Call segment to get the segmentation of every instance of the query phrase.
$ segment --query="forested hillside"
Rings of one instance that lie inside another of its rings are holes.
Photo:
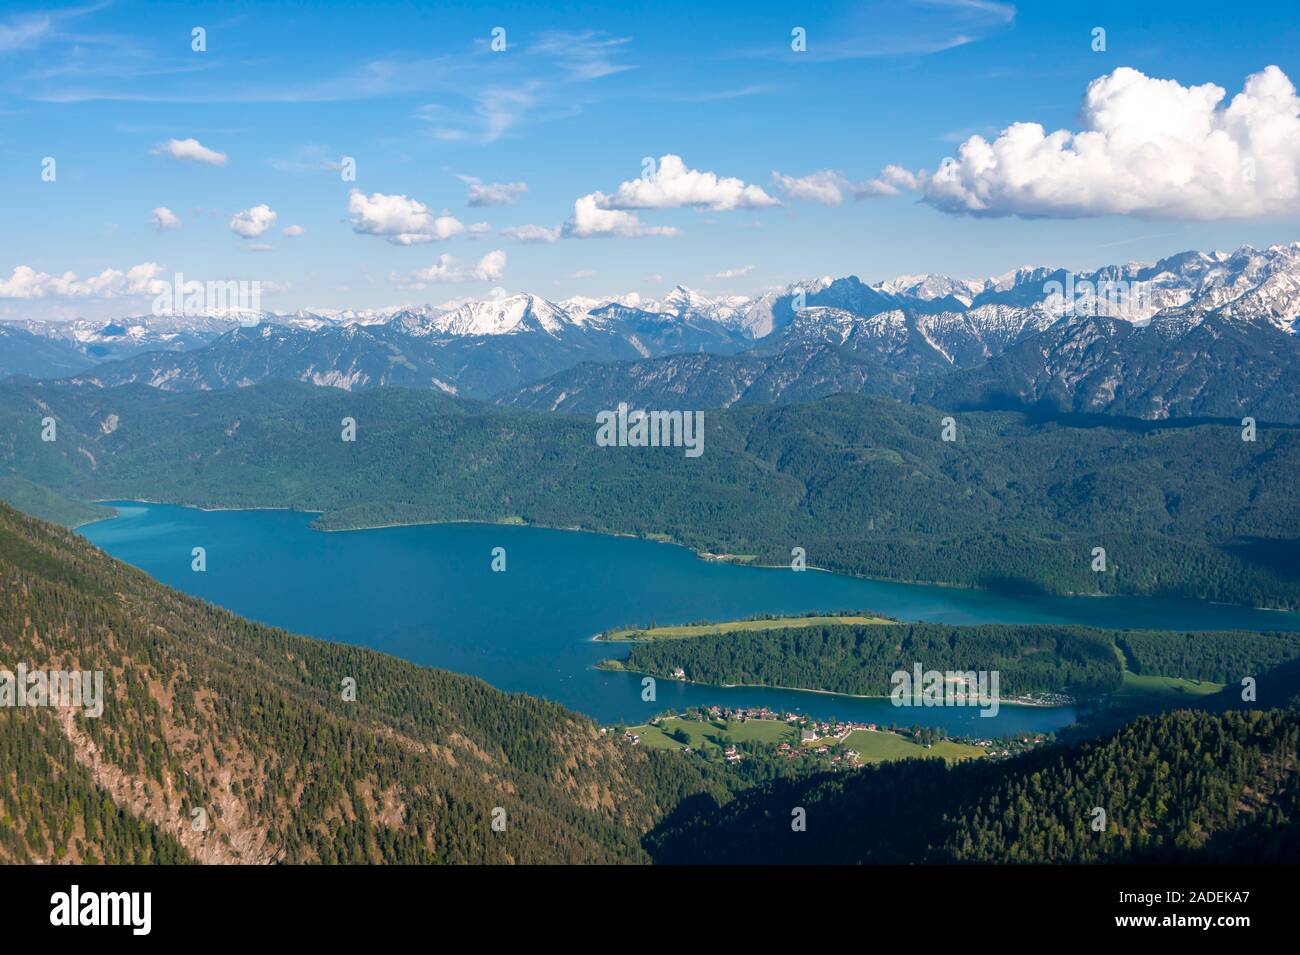
[[[943,411],[847,395],[789,408],[751,407],[706,414],[703,456],[688,459],[681,448],[597,447],[594,421],[495,408],[425,392],[382,389],[359,395],[281,382],[216,394],[165,394],[143,387],[108,390],[0,384],[0,471],[82,499],[135,498],[218,506],[274,505],[324,511],[319,525],[334,528],[417,521],[507,520],[667,537],[698,549],[752,557],[763,563],[789,564],[793,547],[804,547],[809,565],[871,576],[1046,592],[1161,594],[1279,607],[1300,607],[1300,517],[1292,487],[1300,466],[1300,430],[1262,425],[1252,443],[1232,424],[1169,425],[1043,420],[1006,412],[956,415],[952,441],[941,440]],[[40,440],[45,418],[58,421],[57,441]],[[356,420],[356,442],[341,440],[344,418]],[[1105,571],[1092,570],[1096,547],[1106,549]]]
[[[103,670],[106,700],[98,719],[77,708],[0,708],[0,861],[407,862],[646,862],[639,840],[646,829],[685,797],[711,788],[700,767],[667,754],[639,751],[616,742],[589,720],[530,696],[505,694],[477,680],[410,664],[369,650],[305,639],[254,624],[154,583],[144,574],[111,560],[71,534],[0,506],[0,669]],[[346,679],[356,680],[355,702],[343,699]],[[504,810],[504,832],[491,828],[496,807]],[[207,826],[196,830],[196,809],[206,815]]]
[[[111,508],[75,500],[17,476],[0,476],[0,500],[29,515],[67,527],[74,528],[87,523],[112,517],[116,512]]]
[[[1074,746],[1038,750],[1008,762],[919,760],[775,783],[749,791],[721,808],[705,796],[682,808],[656,829],[646,841],[657,861],[672,863],[974,863],[1300,862],[1300,756],[1300,713],[1293,709],[1215,714],[1185,711],[1141,719],[1106,738]],[[801,808],[807,829],[795,832],[791,822]]]
[[[0,659],[33,668],[104,671],[105,707],[98,719],[77,709],[7,707],[0,711],[0,861],[211,862],[355,862],[1120,861],[1296,858],[1296,764],[1300,727],[1295,711],[1187,713],[1144,719],[1104,740],[1037,751],[1009,762],[947,767],[934,759],[806,778],[752,779],[724,764],[628,747],[583,718],[535,698],[502,693],[477,680],[415,666],[365,649],[313,641],[254,624],[162,587],[68,533],[0,506]],[[1294,663],[1260,679],[1261,706],[1296,701]],[[1105,808],[1110,827],[1100,836],[1088,826],[1095,806]],[[793,807],[807,810],[807,832],[789,830]],[[1236,689],[1210,706],[1242,706]],[[348,677],[356,681],[355,701],[339,691]],[[491,827],[498,806],[506,827]]]
[[[713,684],[753,684],[811,689],[861,695],[886,696],[891,692],[890,674],[900,670],[910,672],[917,661],[927,670],[999,671],[999,692],[1005,696],[1068,690],[1087,697],[1113,691],[1120,686],[1121,665],[1104,633],[1080,627],[1050,627],[995,625],[959,627],[924,623],[855,625],[832,624],[645,643],[632,646],[624,667],[665,677],[681,666],[689,680]]]
[[[619,663],[626,669],[668,678],[680,667],[690,681],[712,684],[753,684],[879,696],[889,695],[891,673],[921,663],[925,669],[948,671],[999,671],[1000,691],[1003,697],[1062,691],[1083,698],[1105,695],[1120,688],[1123,667],[1139,675],[1176,677],[1231,684],[1300,657],[1300,633],[1117,631],[1076,626],[995,624],[960,626],[926,623],[893,623],[796,626],[635,644]]]

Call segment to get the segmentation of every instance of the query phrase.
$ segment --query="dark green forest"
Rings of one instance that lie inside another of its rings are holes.
[[[915,760],[773,783],[749,790],[721,807],[707,794],[686,802],[651,833],[646,842],[658,862],[672,863],[787,864],[940,863],[1129,863],[1300,862],[1300,712],[1293,709],[1215,714],[1185,711],[1140,719],[1112,735],[1077,745],[1036,750],[1008,762]],[[807,829],[793,831],[795,810],[803,809]]]
[[[1243,631],[1189,633],[1168,631],[1128,630],[1111,633],[1116,644],[1123,651],[1128,669],[1140,675],[1174,676],[1220,683],[1237,683],[1245,676],[1258,675],[1290,660],[1300,658],[1300,633],[1290,632],[1262,633]]]
[[[1005,696],[1064,691],[1078,698],[1097,697],[1119,689],[1124,666],[1136,674],[1177,677],[1223,683],[1238,682],[1300,656],[1300,633],[1117,631],[1076,626],[995,624],[960,626],[927,623],[825,624],[646,642],[633,645],[621,664],[626,669],[667,678],[680,666],[690,681],[713,684],[756,684],[879,696],[889,695],[891,673],[921,663],[926,670],[999,671],[1000,692]]]
[[[1101,740],[1039,748],[1015,759],[946,765],[933,759],[810,776],[754,759],[740,769],[719,761],[628,746],[583,717],[529,696],[503,693],[478,680],[413,665],[366,649],[311,640],[249,622],[163,587],[63,530],[0,506],[0,658],[47,668],[104,670],[107,700],[99,719],[76,710],[8,709],[0,713],[0,862],[502,863],[816,861],[1123,861],[1296,859],[1297,711],[1262,708],[1299,702],[1300,668],[1294,660],[1262,675],[1259,703],[1242,703],[1234,687],[1206,701],[1205,710],[1145,718]],[[1110,644],[1057,638],[1045,653],[1086,664]],[[1105,807],[1112,826],[1101,837],[1087,827],[1093,806]],[[807,809],[808,832],[789,832],[791,806]],[[205,809],[210,824],[200,831],[190,825],[194,809]],[[345,676],[357,680],[355,701],[338,692]],[[1003,633],[999,646],[1012,658],[1017,641]],[[506,811],[503,831],[490,826],[496,808]]]
[[[645,862],[640,836],[658,817],[692,793],[726,790],[706,776],[710,767],[620,745],[588,719],[533,697],[503,693],[478,680],[410,664],[366,649],[311,640],[261,626],[165,588],[103,555],[78,538],[0,506],[0,661],[22,661],[30,668],[104,670],[107,701],[99,719],[75,710],[5,709],[0,716],[0,861],[441,862]],[[206,811],[210,824],[202,833],[190,828],[194,808]],[[356,700],[345,702],[339,686],[347,676],[357,681]],[[491,830],[494,808],[505,809],[506,830]]]
[[[321,528],[448,520],[503,521],[667,537],[698,550],[752,557],[765,564],[788,565],[793,547],[804,547],[809,565],[860,575],[1037,592],[1169,595],[1284,608],[1300,608],[1300,508],[1295,508],[1293,482],[1300,469],[1300,429],[1264,426],[1253,443],[1241,441],[1240,428],[1220,423],[1068,423],[1013,413],[959,413],[955,441],[941,441],[940,410],[860,396],[840,396],[793,407],[753,406],[705,414],[705,454],[687,459],[680,448],[600,448],[595,443],[595,422],[540,413],[511,411],[424,391],[380,389],[358,394],[281,381],[222,393],[168,394],[142,386],[110,389],[10,382],[0,386],[0,472],[82,500],[136,498],[211,506],[280,506],[322,511]],[[58,440],[41,442],[41,420],[57,419]],[[355,443],[340,440],[345,416],[358,422]],[[1096,547],[1107,552],[1104,572],[1091,569]]]

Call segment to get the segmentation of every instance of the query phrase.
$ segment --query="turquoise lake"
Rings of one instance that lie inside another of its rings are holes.
[[[313,515],[288,511],[215,511],[165,505],[118,503],[119,518],[83,527],[80,532],[93,544],[166,584],[252,619],[310,636],[362,645],[416,662],[480,677],[503,690],[527,692],[550,699],[607,723],[638,723],[656,712],[698,704],[751,705],[888,724],[941,726],[953,733],[981,735],[1054,730],[1075,720],[1073,708],[1004,706],[995,718],[981,718],[973,707],[896,708],[887,701],[762,688],[718,688],[659,680],[656,702],[642,702],[640,677],[594,670],[599,659],[625,654],[622,647],[591,642],[593,634],[617,626],[737,618],[754,614],[869,609],[900,619],[954,623],[1069,623],[1121,628],[1300,630],[1300,615],[1194,602],[1141,598],[1073,598],[1005,595],[992,592],[865,580],[813,571],[755,568],[701,561],[688,549],[641,540],[526,527],[470,524],[431,525],[326,533],[309,528]],[[206,548],[207,572],[191,571],[192,548]],[[490,570],[494,547],[506,548],[507,571]]]

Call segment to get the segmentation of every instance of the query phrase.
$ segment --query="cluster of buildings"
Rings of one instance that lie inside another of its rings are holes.
[[[986,748],[988,757],[993,759],[1006,758],[1017,755],[1045,742],[1045,738],[1039,734],[1034,736],[1022,736],[1008,743],[999,744],[996,740],[989,739],[973,740],[974,744]]]
[[[819,757],[829,754],[829,746],[824,744],[815,747],[793,746],[787,742],[783,742],[778,749],[778,755],[788,760],[796,758]],[[860,764],[861,755],[857,750],[847,749],[842,753],[831,756],[829,761],[833,765],[842,764],[848,766],[856,766]]]
[[[855,731],[879,732],[878,726],[874,723],[865,723],[842,721],[832,722],[810,720],[805,717],[797,717],[786,721],[800,726],[800,736],[801,742],[808,742],[819,739],[832,738],[839,742]]]
[[[713,705],[706,708],[701,707],[700,711],[709,718],[731,720],[738,722],[744,722],[751,719],[779,720],[783,717],[777,712],[765,707],[730,708]]]

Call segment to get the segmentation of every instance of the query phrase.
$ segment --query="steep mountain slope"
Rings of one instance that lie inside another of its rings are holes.
[[[721,407],[754,402],[789,403],[839,393],[889,394],[955,408],[1036,407],[1157,419],[1192,415],[1300,422],[1296,383],[1300,346],[1293,327],[1300,312],[1300,244],[1225,254],[1184,253],[1151,265],[1112,266],[1076,275],[1062,269],[1029,268],[977,284],[939,276],[909,277],[868,287],[852,276],[804,290],[802,307],[791,291],[774,296],[765,305],[782,318],[773,331],[735,359],[701,360],[670,356],[629,364],[569,370],[498,396],[500,404],[584,413],[625,400],[653,407]],[[822,348],[816,367],[803,372],[804,355]]]
[[[93,718],[80,707],[0,709],[0,861],[405,862],[642,862],[639,835],[681,798],[709,787],[690,763],[621,746],[585,718],[528,696],[504,694],[477,680],[412,665],[368,650],[314,641],[260,626],[169,590],[103,555],[79,538],[0,506],[0,659],[36,669],[103,671],[103,715]],[[505,831],[492,829],[494,808],[505,809]],[[355,701],[345,701],[342,686],[355,680]]]
[[[93,363],[70,344],[37,335],[15,326],[0,324],[0,379],[15,375],[43,378],[63,377],[78,372]]]
[[[78,501],[14,475],[0,475],[0,500],[27,514],[65,527],[74,528],[91,522],[111,518],[116,513],[112,508]]]
[[[105,390],[46,385],[0,385],[0,470],[81,499],[141,498],[214,506],[285,506],[322,511],[321,526],[350,527],[416,521],[507,520],[646,535],[663,534],[702,551],[755,556],[762,563],[788,565],[792,547],[803,546],[812,565],[871,576],[1066,593],[1123,592],[1205,597],[1264,606],[1300,606],[1300,513],[1291,489],[1300,465],[1300,430],[1263,426],[1254,442],[1243,442],[1237,425],[1136,426],[1131,422],[1074,424],[1007,413],[962,413],[952,442],[941,440],[943,411],[880,399],[843,396],[806,405],[741,408],[704,414],[704,454],[688,458],[682,447],[600,447],[594,420],[502,409],[424,391],[378,389],[356,394],[289,383],[270,383],[233,392],[169,394],[141,387]],[[42,442],[40,422],[47,416],[59,421],[58,441]],[[1092,572],[1090,553],[1098,545],[1108,549],[1107,572]],[[357,421],[357,442],[341,441],[342,419]]]
[[[637,361],[599,364],[585,363],[535,383],[503,393],[495,399],[498,405],[552,411],[588,416],[625,402],[634,408],[679,409],[727,408],[740,404],[791,403],[846,393],[909,399],[914,388],[904,377],[873,358],[854,356],[828,345],[792,345],[773,357],[746,352],[739,355],[690,354]]]
[[[229,331],[208,346],[180,353],[154,352],[100,365],[72,380],[78,384],[102,388],[138,383],[167,391],[206,391],[245,387],[262,381],[284,379],[349,390],[393,385],[436,389],[454,393],[458,382],[473,394],[476,381],[515,381],[553,369],[568,349],[551,339],[510,338],[491,349],[475,348],[478,339],[452,339],[444,349],[439,340],[407,335],[387,325],[369,326],[354,325],[328,326],[313,330],[265,324]]]
[[[328,327],[313,331],[264,324],[248,328],[236,327],[207,346],[178,353],[155,351],[98,366],[74,379],[79,384],[101,387],[138,383],[169,391],[212,390],[246,386],[268,378],[289,377],[321,385],[349,388],[359,383],[432,385],[436,377],[431,369],[401,352],[387,347],[367,329],[358,326]]]
[[[1101,412],[1142,418],[1215,417],[1284,421],[1300,421],[1300,338],[1265,321],[1237,321],[1220,312],[1205,314],[1181,311],[1165,313],[1143,326],[1105,317],[1081,317],[1063,321],[976,368],[956,372],[920,389],[923,400],[951,408],[1046,406],[1060,411]]]

